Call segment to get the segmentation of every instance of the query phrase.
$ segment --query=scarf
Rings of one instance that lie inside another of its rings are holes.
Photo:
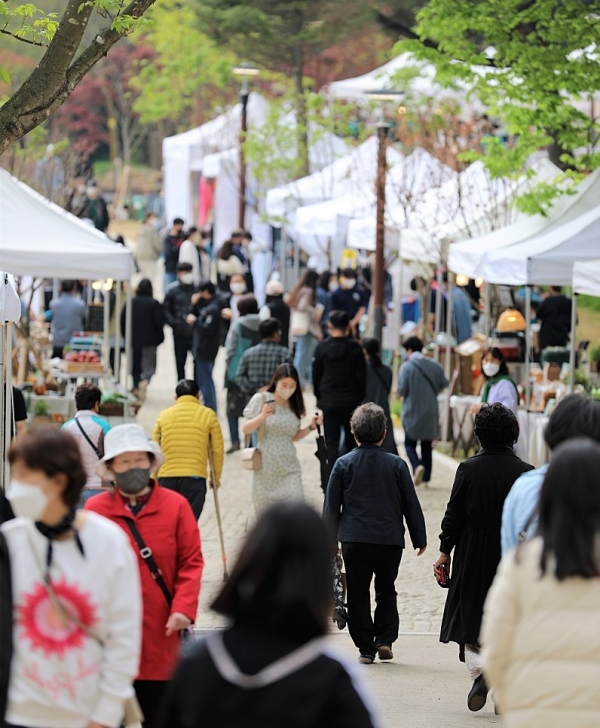
[[[51,526],[39,521],[34,523],[39,532],[48,539],[48,546],[46,562],[46,575],[48,575],[52,564],[53,554],[53,541],[67,532],[72,531],[79,551],[84,556],[84,550],[77,530],[74,525],[74,521],[76,514],[76,509],[72,508],[58,524]]]
[[[519,396],[518,389],[516,385],[510,376],[505,374],[499,374],[486,381],[483,388],[481,396],[481,403],[487,403],[488,401],[489,393],[492,386],[499,382],[503,380],[507,380],[514,386],[517,393],[517,401],[519,401]]]

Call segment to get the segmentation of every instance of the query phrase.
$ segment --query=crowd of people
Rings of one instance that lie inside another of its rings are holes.
[[[138,424],[111,425],[99,415],[100,389],[86,382],[75,390],[76,415],[60,428],[17,433],[9,453],[11,476],[7,502],[0,490],[0,628],[4,638],[0,647],[0,716],[8,728],[115,728],[142,720],[144,728],[193,728],[204,722],[230,726],[314,726],[372,728],[380,721],[359,676],[332,652],[325,639],[332,613],[344,616],[360,665],[392,660],[400,629],[396,585],[406,550],[424,555],[429,542],[417,487],[430,482],[439,427],[438,395],[450,385],[440,364],[426,355],[424,341],[415,335],[405,340],[396,393],[401,400],[406,462],[399,454],[389,406],[394,377],[376,338],[359,338],[369,299],[352,268],[321,274],[307,269],[285,300],[279,279],[267,282],[265,304],[259,308],[245,251],[252,238],[238,230],[213,259],[208,236],[176,220],[159,247],[144,230],[150,255],[139,259],[146,266],[134,300],[133,383],[139,394],[154,375],[165,323],[172,329],[177,378],[174,404],[159,414],[150,439]],[[468,710],[481,711],[490,694],[507,727],[598,726],[600,653],[600,491],[596,486],[600,457],[600,403],[567,395],[553,411],[544,437],[553,453],[550,465],[536,469],[516,456],[518,392],[499,349],[489,348],[482,354],[483,392],[473,414],[479,453],[459,464],[443,519],[433,576],[447,591],[439,641],[454,642],[469,672]],[[230,620],[227,628],[192,646],[204,565],[198,522],[209,491],[218,491],[225,457],[239,451],[240,465],[252,471],[252,502],[257,518],[212,608]],[[324,501],[321,515],[305,503],[301,464],[294,444],[322,427],[325,441],[320,456]],[[67,280],[60,298],[51,305],[56,357],[63,355],[61,333],[86,313]],[[228,448],[219,422],[213,366],[224,346]],[[163,304],[153,297],[154,262],[164,253],[166,290]],[[306,398],[311,387],[319,412],[307,412]],[[346,570],[346,596],[338,581],[340,557]],[[194,358],[194,376],[186,377],[188,353]]]

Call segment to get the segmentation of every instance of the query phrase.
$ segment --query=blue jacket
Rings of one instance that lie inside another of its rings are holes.
[[[418,353],[413,353],[408,361],[401,367],[398,384],[397,391],[404,400],[402,410],[402,423],[406,436],[413,440],[433,440],[439,437],[439,417],[437,395],[449,384],[439,363]]]
[[[407,466],[403,459],[384,451],[377,445],[363,444],[337,460],[333,468],[325,495],[324,518],[337,533],[337,540],[341,542],[354,542],[405,547],[405,520],[414,548],[423,548],[427,544],[425,523],[421,507]]]
[[[538,518],[535,512],[543,482],[549,465],[545,465],[535,470],[532,470],[521,475],[514,483],[504,503],[502,517],[501,536],[502,554],[503,558],[511,548],[517,546],[519,533],[527,527],[527,539],[532,538],[537,527]]]

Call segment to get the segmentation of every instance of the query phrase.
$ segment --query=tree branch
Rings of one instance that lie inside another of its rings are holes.
[[[27,44],[36,46],[41,47],[46,47],[46,44],[28,39],[18,36],[13,33],[9,31],[4,29],[0,29],[0,33],[3,34],[8,35],[14,39]]]
[[[422,39],[409,27],[396,19],[391,17],[380,11],[376,11],[375,15],[376,19],[384,29],[397,33],[400,36],[410,40],[416,40],[426,47],[436,50],[439,50],[439,46],[436,42],[429,39]]]
[[[110,26],[102,29],[87,48],[74,60],[94,8],[85,4],[79,13],[81,0],[69,0],[57,31],[40,63],[17,91],[0,110],[0,155],[12,143],[45,121],[68,97],[75,87],[87,73],[128,31],[112,29]],[[137,20],[156,0],[132,0],[122,13]]]

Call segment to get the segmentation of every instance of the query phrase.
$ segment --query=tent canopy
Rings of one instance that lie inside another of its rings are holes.
[[[573,269],[573,288],[576,293],[596,296],[600,296],[600,257],[599,259],[583,262],[576,262]]]
[[[466,90],[456,90],[445,88],[435,82],[436,70],[432,64],[417,60],[412,53],[403,53],[382,66],[370,72],[357,77],[329,83],[326,93],[335,98],[358,101],[365,101],[369,92],[388,89],[397,87],[398,83],[394,79],[400,72],[413,69],[418,73],[407,82],[408,92],[417,97],[440,98],[452,98],[463,101],[466,99]]]
[[[339,216],[352,216],[352,211],[367,210],[374,204],[378,142],[376,137],[371,137],[345,158],[332,170],[333,174],[331,179],[333,192],[325,198],[311,204],[299,207],[296,211],[294,228],[298,234],[331,236],[337,233]],[[394,166],[403,160],[402,155],[389,145],[386,150],[387,166]],[[312,192],[313,196],[319,194],[319,187],[313,187]],[[307,185],[303,180],[299,180],[302,185]]]
[[[598,258],[600,234],[600,204],[575,219],[557,226],[539,235],[505,249],[501,249],[487,253],[479,268],[482,276],[487,282],[513,285],[571,285],[573,278],[573,267],[576,262],[592,261]]]
[[[45,198],[9,174],[6,170],[0,169],[0,259],[3,269],[15,275],[30,275],[37,277],[75,278],[129,280],[135,269],[131,252],[124,247],[113,242],[107,236]]]
[[[482,236],[453,244],[450,248],[448,263],[449,269],[456,273],[467,275],[472,278],[482,277],[482,265],[487,254],[493,251],[507,248],[575,219],[600,201],[600,168],[583,180],[574,193],[568,193],[558,197],[548,215],[523,216],[521,220],[511,225],[501,228]],[[555,169],[555,175],[559,175],[559,170],[546,161],[550,176]]]
[[[451,179],[438,188],[430,191],[411,217],[418,222],[418,226],[401,230],[401,257],[406,260],[418,260],[432,264],[439,262],[444,256],[448,246],[458,239],[483,233],[511,222],[521,214],[512,206],[512,200],[529,189],[532,183],[528,175],[516,180],[501,178],[491,178],[481,162],[476,162],[463,171],[456,179]],[[543,158],[534,169],[534,181],[548,181],[559,175],[559,169]]]

